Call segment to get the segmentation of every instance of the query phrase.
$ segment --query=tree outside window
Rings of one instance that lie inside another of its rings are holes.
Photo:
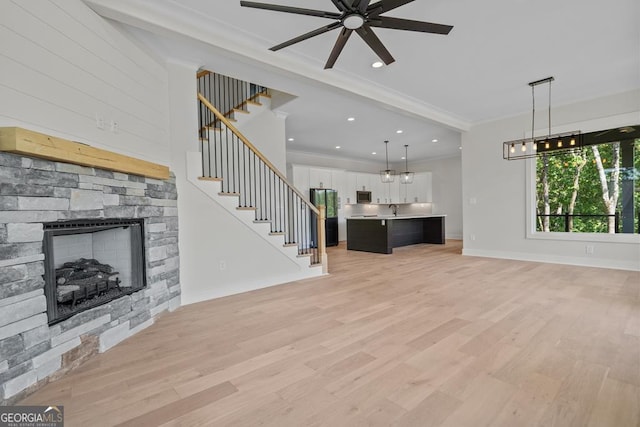
[[[640,138],[586,145],[580,150],[538,156],[536,163],[536,189],[537,193],[536,214],[536,230],[540,232],[630,233],[638,233],[640,208]]]

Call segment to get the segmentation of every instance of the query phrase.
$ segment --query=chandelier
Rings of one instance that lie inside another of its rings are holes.
[[[583,143],[583,138],[580,131],[576,131],[553,134],[551,134],[551,82],[554,81],[554,77],[547,77],[547,78],[528,83],[532,90],[532,125],[531,138],[526,138],[503,142],[503,158],[507,160],[513,160],[529,158],[545,155],[559,154],[568,150],[581,150]],[[535,87],[541,84],[548,84],[549,90],[548,115],[548,134],[543,137],[535,137]]]

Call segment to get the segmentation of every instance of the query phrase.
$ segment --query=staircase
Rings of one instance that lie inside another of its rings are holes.
[[[201,149],[200,153],[189,153],[187,160],[188,180],[240,221],[298,265],[307,269],[309,277],[328,272],[324,238],[324,208],[319,209],[312,205],[260,151],[238,130],[244,120],[250,120],[252,110],[269,107],[270,97],[267,88],[205,71],[198,73],[199,133]]]

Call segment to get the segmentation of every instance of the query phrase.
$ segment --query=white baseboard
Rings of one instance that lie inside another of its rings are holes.
[[[465,256],[470,256],[494,258],[507,259],[522,261],[541,262],[546,263],[561,264],[590,267],[613,269],[636,271],[640,271],[640,260],[637,262],[628,261],[605,260],[597,258],[591,259],[576,257],[570,257],[553,255],[547,255],[524,253],[480,250],[463,248],[462,254]]]

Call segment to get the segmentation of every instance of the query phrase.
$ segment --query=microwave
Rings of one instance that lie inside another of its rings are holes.
[[[356,198],[357,203],[371,203],[372,200],[371,191],[357,191],[357,200]]]

